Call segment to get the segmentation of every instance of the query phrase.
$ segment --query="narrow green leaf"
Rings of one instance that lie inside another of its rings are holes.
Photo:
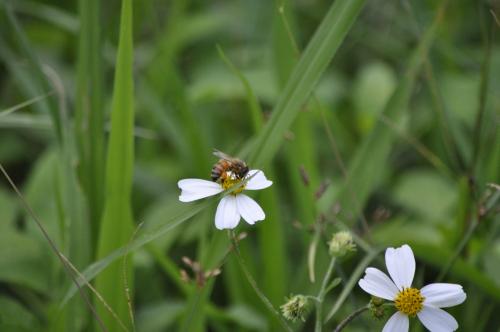
[[[123,0],[122,4],[119,41],[115,73],[111,120],[111,129],[106,162],[106,190],[104,214],[101,224],[97,254],[97,258],[103,258],[111,252],[129,242],[133,231],[133,225],[131,201],[132,178],[134,158],[133,135],[134,111],[133,64],[132,0]],[[122,264],[116,262],[98,276],[96,280],[96,289],[104,298],[123,323],[130,322],[124,282],[126,276],[129,285],[133,284],[132,277],[132,264],[129,259],[128,268],[124,275]],[[111,331],[118,331],[120,326],[107,310],[100,301],[96,301],[98,312],[107,328]]]

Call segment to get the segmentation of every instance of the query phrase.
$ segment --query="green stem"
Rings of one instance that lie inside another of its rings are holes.
[[[316,315],[315,332],[321,332],[323,323],[322,320],[322,308],[324,299],[328,290],[327,287],[332,274],[335,264],[337,258],[333,257],[330,262],[329,266],[322,282],[321,288],[319,292],[317,297],[318,301],[316,303]]]
[[[286,331],[293,332],[293,331],[288,325],[284,319],[274,307],[270,301],[263,293],[258,286],[255,280],[250,273],[240,253],[238,245],[237,240],[233,231],[230,229],[228,233],[234,247],[234,252],[236,256],[238,263],[249,283],[252,287],[257,295],[268,309],[272,313],[276,316],[282,326]]]
[[[335,332],[339,332],[353,320],[358,316],[365,311],[369,309],[369,306],[367,305],[358,309],[352,313],[347,317],[338,325],[334,331]]]
[[[341,293],[338,297],[334,305],[328,314],[324,322],[326,322],[332,318],[350,294],[368,265],[369,265],[374,258],[381,252],[382,248],[369,248],[366,255],[351,274],[350,278],[345,285]]]
[[[468,243],[474,233],[476,229],[479,224],[479,218],[475,217],[472,221],[466,233],[458,245],[453,254],[443,267],[438,276],[437,281],[438,282],[442,281],[454,264],[457,259],[460,255]]]

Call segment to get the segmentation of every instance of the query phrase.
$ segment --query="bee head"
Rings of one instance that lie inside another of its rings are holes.
[[[249,171],[249,169],[247,165],[243,162],[237,164],[237,168],[236,172],[240,178],[244,178],[247,174]]]

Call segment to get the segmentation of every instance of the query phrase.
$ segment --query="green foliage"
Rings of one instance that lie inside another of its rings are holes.
[[[354,0],[318,1],[198,1],[0,0],[0,160],[58,249],[82,274],[73,273],[108,331],[310,331],[333,330],[346,316],[367,305],[370,298],[357,287],[367,265],[384,269],[384,248],[409,243],[417,258],[416,286],[437,282],[461,283],[467,293],[467,302],[450,310],[464,331],[494,330],[500,323],[495,313],[500,309],[500,221],[499,217],[500,139],[498,127],[500,54],[498,43],[498,8],[490,3],[459,2],[394,2]],[[102,329],[68,273],[8,183],[0,181],[0,331],[98,331]],[[184,178],[208,178],[215,159],[211,154],[214,148],[244,159],[251,168],[262,169],[274,185],[260,192],[248,192],[264,209],[267,219],[249,227],[242,219],[235,233],[238,251],[226,232],[215,230],[214,215],[219,196],[192,203],[179,203],[177,182]],[[328,253],[328,241],[337,231],[350,231],[358,249],[333,262]],[[301,320],[284,322],[278,311],[292,293],[310,303]],[[384,323],[361,313],[343,330],[347,331],[380,331]],[[85,286],[88,281],[95,287],[95,295]],[[216,277],[208,273],[221,270]]]

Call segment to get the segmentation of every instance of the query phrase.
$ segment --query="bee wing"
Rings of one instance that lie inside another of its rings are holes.
[[[228,155],[223,152],[220,151],[215,149],[213,153],[213,155],[214,155],[219,158],[222,159],[230,161],[235,160],[235,158]]]

